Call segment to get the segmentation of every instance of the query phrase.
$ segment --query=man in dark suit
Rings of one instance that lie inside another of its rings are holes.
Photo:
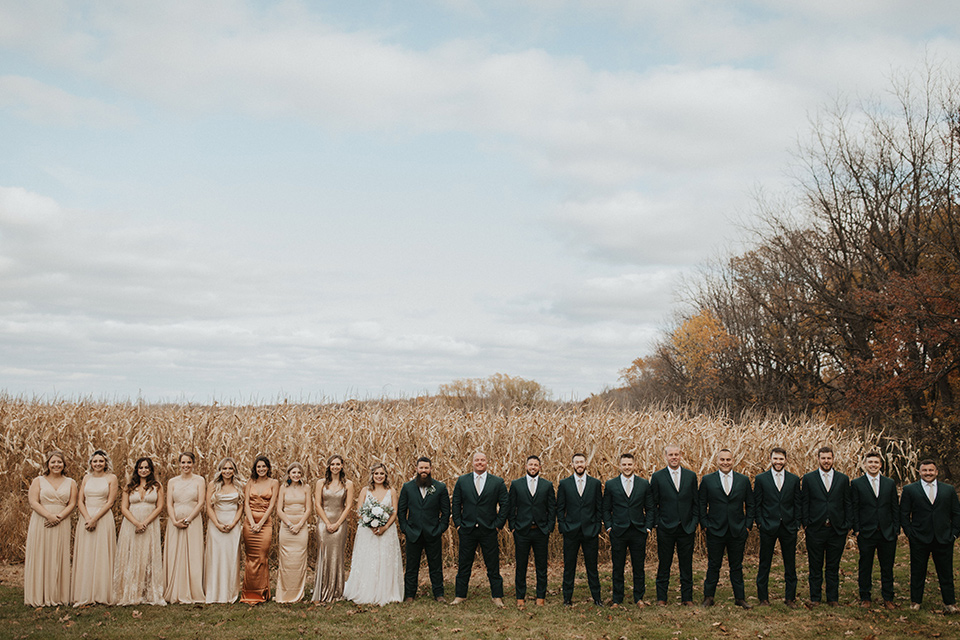
[[[498,532],[507,522],[508,492],[502,479],[487,472],[487,457],[483,452],[476,452],[472,459],[473,472],[460,476],[455,485],[452,501],[452,518],[458,531],[459,547],[455,598],[451,604],[458,604],[466,600],[473,562],[479,545],[486,568],[493,601],[499,607],[503,607],[503,582],[499,569],[499,555]]]
[[[769,606],[769,595],[768,584],[774,550],[779,540],[784,569],[785,586],[784,601],[789,608],[797,608],[796,596],[797,586],[796,557],[797,535],[801,522],[802,507],[801,502],[800,477],[785,470],[787,455],[786,449],[778,447],[772,449],[770,456],[771,468],[756,477],[754,483],[754,498],[755,520],[758,529],[760,542],[758,571],[756,581],[759,606]]]
[[[895,609],[893,570],[900,527],[899,522],[899,502],[895,482],[890,478],[881,476],[882,457],[878,451],[866,453],[863,464],[866,474],[852,481],[850,487],[850,522],[852,531],[856,534],[859,553],[858,574],[859,595],[861,606],[871,607],[871,598],[873,563],[875,553],[879,562],[881,579],[881,593],[886,609]]]
[[[603,520],[611,542],[612,576],[612,606],[618,606],[623,603],[625,588],[625,566],[628,549],[630,553],[633,578],[633,603],[640,607],[644,607],[645,583],[645,573],[644,568],[648,533],[654,526],[653,496],[648,482],[635,474],[635,459],[631,453],[623,453],[619,460],[621,474],[606,482],[603,494]]]
[[[562,589],[564,605],[571,605],[578,552],[582,551],[589,586],[594,604],[602,607],[598,567],[599,536],[602,526],[602,483],[597,479],[586,474],[586,454],[577,453],[572,457],[573,474],[559,482],[557,492],[557,517],[558,529],[563,535],[563,570]]]
[[[911,610],[919,610],[922,602],[929,557],[933,558],[946,613],[958,613],[954,589],[953,566],[954,542],[960,534],[960,505],[955,488],[951,485],[937,482],[938,469],[935,462],[929,459],[921,461],[919,468],[920,480],[904,487],[900,502],[900,523],[909,540],[910,550],[910,576]]]
[[[432,461],[426,456],[418,458],[415,478],[402,486],[398,501],[397,523],[405,536],[406,556],[406,567],[404,577],[404,601],[412,602],[417,594],[421,556],[425,551],[427,560],[433,595],[437,601],[444,602],[442,555],[442,534],[448,529],[450,516],[450,500],[446,485],[432,478]]]
[[[526,461],[526,473],[524,477],[511,482],[509,492],[508,523],[514,537],[516,566],[515,583],[517,606],[524,609],[526,590],[526,576],[530,552],[533,550],[536,579],[536,605],[544,606],[547,586],[548,537],[554,528],[556,519],[556,499],[552,483],[539,477],[541,463],[537,455],[529,455]]]
[[[818,606],[821,600],[824,580],[826,584],[826,597],[828,605],[837,607],[839,595],[839,567],[845,545],[849,525],[847,512],[849,483],[847,475],[833,469],[834,455],[832,448],[824,446],[817,451],[819,468],[804,475],[801,484],[801,503],[806,536],[806,546],[809,564],[809,579],[811,606]]]
[[[657,604],[662,606],[667,604],[670,571],[675,549],[679,564],[681,599],[684,606],[692,606],[692,561],[699,508],[697,476],[694,472],[681,466],[682,452],[678,446],[670,445],[665,448],[666,467],[654,473],[650,481],[656,517],[658,567],[656,580]]]
[[[746,609],[752,608],[746,601],[743,574],[743,560],[746,541],[753,522],[754,513],[753,494],[749,477],[733,471],[733,455],[729,449],[723,448],[718,453],[718,471],[703,477],[699,486],[699,514],[700,524],[705,531],[708,556],[708,566],[705,579],[703,606],[708,607],[713,606],[723,560],[724,552],[727,556],[730,579],[736,605]]]

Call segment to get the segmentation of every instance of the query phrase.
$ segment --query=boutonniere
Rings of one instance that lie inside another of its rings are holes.
[[[426,494],[429,495],[433,494],[437,491],[435,487],[432,483],[426,490]]]

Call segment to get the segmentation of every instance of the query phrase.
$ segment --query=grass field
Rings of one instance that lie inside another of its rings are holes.
[[[934,575],[929,576],[923,611],[913,612],[908,609],[908,561],[906,543],[901,541],[896,568],[896,591],[901,610],[863,609],[856,606],[856,549],[849,546],[844,555],[840,607],[790,610],[777,601],[770,607],[743,611],[733,606],[731,590],[722,578],[715,608],[683,607],[597,608],[590,604],[584,574],[579,574],[573,608],[561,605],[559,566],[552,566],[547,606],[538,609],[529,601],[524,612],[511,605],[513,566],[501,567],[507,586],[507,608],[499,611],[492,606],[484,577],[472,581],[469,601],[457,607],[438,604],[426,595],[426,585],[421,584],[422,597],[412,604],[394,604],[383,607],[359,606],[344,602],[331,605],[296,604],[167,606],[30,609],[22,604],[22,588],[17,584],[18,566],[7,567],[0,580],[0,637],[16,639],[37,638],[126,638],[279,640],[289,638],[449,638],[578,639],[770,638],[797,639],[821,638],[852,639],[937,638],[954,639],[960,637],[960,616],[941,616],[941,602]],[[704,568],[703,559],[695,559],[695,600],[700,601]],[[776,563],[771,582],[771,596],[782,594],[782,575]],[[747,594],[755,593],[752,583],[756,559],[747,557]],[[800,554],[800,595],[807,593],[805,557]],[[655,566],[647,563],[647,599],[652,598]],[[601,566],[604,596],[610,598],[609,568]],[[454,567],[445,569],[448,595],[452,594]],[[670,595],[679,596],[674,576]]]

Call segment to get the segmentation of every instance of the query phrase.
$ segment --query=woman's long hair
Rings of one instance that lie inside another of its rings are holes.
[[[138,488],[140,484],[139,467],[145,461],[148,465],[150,472],[146,479],[145,491],[149,491],[153,487],[160,488],[160,484],[155,477],[155,467],[151,457],[144,456],[137,459],[134,465],[132,475],[128,483],[124,489],[126,493],[130,493]]]
[[[345,475],[345,469],[344,471],[345,463],[343,458],[340,454],[336,454],[328,458],[326,466],[324,487],[329,486],[332,482],[333,477],[330,468],[330,466],[334,460],[339,460],[341,464],[341,469],[338,475],[341,486],[346,486]]]
[[[384,479],[383,486],[388,489],[390,485],[387,472],[387,468],[384,463],[378,462],[373,465],[370,469],[370,474],[369,487],[371,490],[375,489],[375,483],[373,477],[375,471],[382,468],[384,471]]]

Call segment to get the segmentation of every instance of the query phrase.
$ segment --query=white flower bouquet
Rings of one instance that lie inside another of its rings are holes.
[[[368,494],[365,500],[361,505],[359,509],[360,521],[361,525],[368,528],[376,528],[386,524],[393,512],[392,506],[382,504],[373,497],[372,495]]]

